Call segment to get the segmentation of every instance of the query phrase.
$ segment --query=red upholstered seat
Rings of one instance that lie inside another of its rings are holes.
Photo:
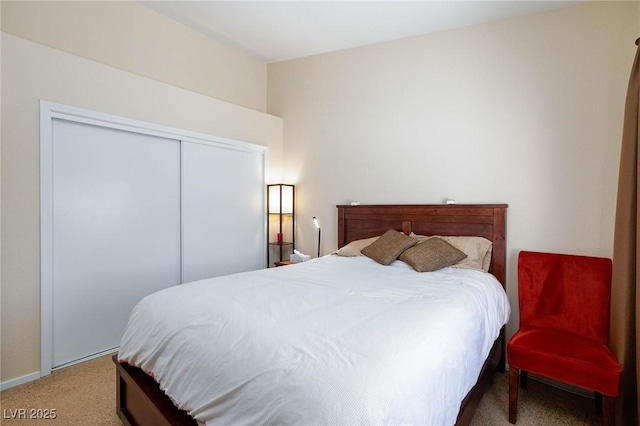
[[[517,415],[517,399],[519,371],[525,384],[527,372],[588,389],[605,396],[605,412],[603,418],[604,424],[613,424],[613,398],[618,395],[621,367],[616,358],[607,346],[608,337],[612,264],[605,258],[522,251],[518,260],[518,279],[520,318],[520,328],[509,341],[507,351],[510,374],[509,421],[515,423]]]
[[[617,396],[620,376],[620,366],[616,358],[605,345],[595,340],[583,338],[566,332],[535,328],[520,329],[509,344],[509,364],[532,373],[552,378],[556,380],[599,392],[608,396]]]

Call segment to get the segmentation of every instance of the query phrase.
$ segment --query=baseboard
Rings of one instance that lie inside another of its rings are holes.
[[[592,399],[594,399],[594,392],[585,389],[560,382],[530,373],[528,378],[536,380],[540,382],[575,394],[581,396]]]
[[[586,389],[575,386],[554,380],[541,376],[529,372],[528,378],[557,388],[587,398],[594,399],[594,392],[590,391]],[[507,372],[509,370],[509,366],[507,364],[506,368]]]
[[[52,369],[52,372],[61,369],[91,360],[97,358],[107,355],[117,353],[119,350],[119,346],[104,350],[100,352],[81,358],[74,360],[64,364],[58,366]]]
[[[0,392],[16,386],[36,380],[41,377],[41,373],[39,371],[30,374],[13,379],[0,383]]]
[[[39,379],[44,376],[43,376],[40,371],[23,376],[0,383],[0,392],[10,388]],[[84,362],[109,354],[115,353],[119,351],[119,346],[117,347],[106,350],[100,352],[68,363],[60,366],[56,367],[53,371],[73,365]],[[51,374],[48,372],[46,375]]]

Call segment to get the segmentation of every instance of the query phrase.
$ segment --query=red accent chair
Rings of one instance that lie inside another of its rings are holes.
[[[607,347],[608,342],[612,264],[610,259],[593,257],[521,251],[518,260],[518,280],[520,319],[520,327],[507,344],[509,371],[509,422],[515,425],[517,416],[518,384],[525,389],[528,372],[594,391],[598,414],[603,406],[603,425],[613,425],[615,420],[614,411],[615,399],[618,395],[621,367],[615,356]]]

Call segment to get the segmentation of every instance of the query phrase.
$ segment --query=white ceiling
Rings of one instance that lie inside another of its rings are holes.
[[[581,1],[530,1],[526,0],[496,1],[322,1],[181,1],[142,1],[141,3],[216,40],[254,56],[267,63],[280,61],[322,53],[461,27],[568,6]]]

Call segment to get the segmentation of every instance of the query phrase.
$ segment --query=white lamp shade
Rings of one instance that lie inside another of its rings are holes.
[[[274,214],[293,214],[293,186],[279,185],[269,186],[269,213]],[[279,209],[282,206],[282,211]],[[282,198],[282,205],[281,203],[281,196]]]

